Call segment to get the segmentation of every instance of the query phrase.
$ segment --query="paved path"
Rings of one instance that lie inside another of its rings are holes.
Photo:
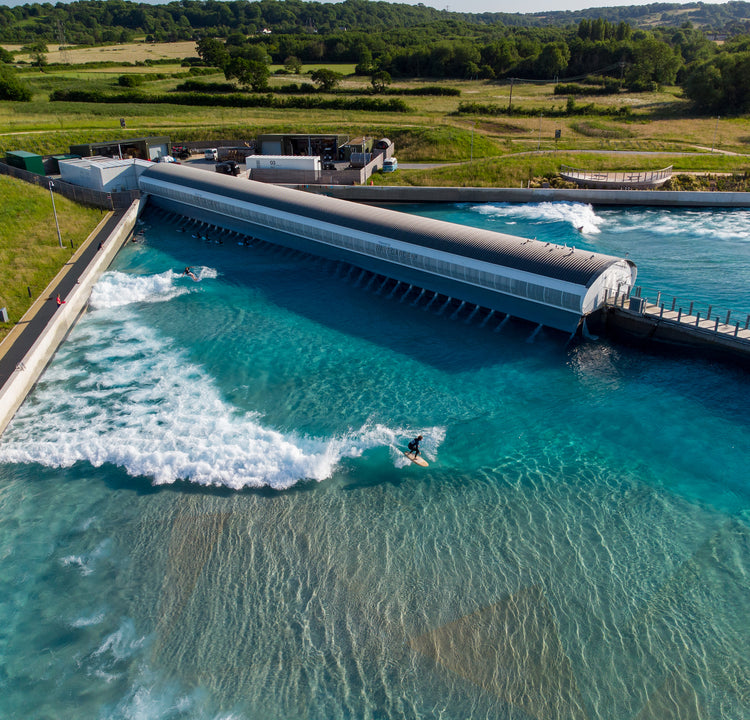
[[[58,293],[63,301],[74,287],[98,251],[99,243],[106,240],[127,210],[127,208],[115,211],[102,221],[97,228],[81,246],[52,282],[45,290],[45,294],[37,299],[21,321],[13,328],[0,347],[0,389],[4,386],[17,366],[24,358],[58,309],[56,298]]]

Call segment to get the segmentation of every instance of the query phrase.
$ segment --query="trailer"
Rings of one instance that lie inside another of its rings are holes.
[[[256,169],[263,170],[298,170],[315,171],[319,172],[321,169],[321,160],[319,156],[297,156],[275,155],[250,155],[245,160],[247,169],[251,171]]]

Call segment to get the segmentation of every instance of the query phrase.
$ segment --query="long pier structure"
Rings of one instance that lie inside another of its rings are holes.
[[[630,292],[636,280],[636,266],[631,260],[412,215],[390,210],[203,171],[180,165],[159,163],[144,171],[139,180],[140,189],[154,205],[190,218],[249,235],[268,242],[340,261],[432,294],[446,305],[454,300],[570,333],[575,332],[584,319],[604,307],[607,296]]]

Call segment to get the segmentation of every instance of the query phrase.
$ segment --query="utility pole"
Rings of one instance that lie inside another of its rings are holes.
[[[716,121],[714,134],[711,151],[713,154],[716,141],[717,134],[718,128],[718,124],[720,117],[721,116],[717,116]]]
[[[510,90],[509,97],[508,114],[510,115],[512,111],[512,96],[514,79],[512,76],[510,79]]]
[[[63,248],[63,243],[61,237],[59,226],[54,199],[54,195],[53,190],[54,184],[51,179],[49,182],[49,187],[52,203],[53,212],[57,233],[60,248]]]
[[[542,122],[542,118],[543,116],[541,112],[540,113],[539,134],[538,152],[541,148],[541,142]]]

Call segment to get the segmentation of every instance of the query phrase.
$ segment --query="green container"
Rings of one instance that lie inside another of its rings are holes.
[[[8,165],[29,171],[41,175],[45,175],[44,165],[42,156],[24,151],[8,151],[6,154],[6,161]]]

